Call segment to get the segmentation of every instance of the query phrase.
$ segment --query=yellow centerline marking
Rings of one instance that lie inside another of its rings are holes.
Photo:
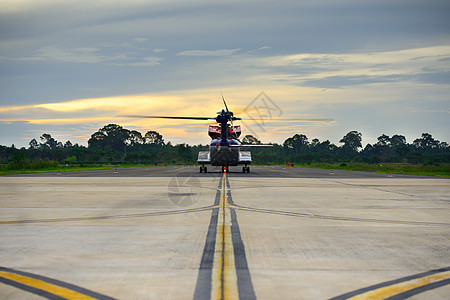
[[[364,293],[350,298],[351,300],[368,299],[374,300],[379,299],[385,299],[402,293],[434,283],[445,280],[450,279],[450,271],[446,271],[439,273],[430,275],[402,282],[370,291]]]
[[[39,289],[58,296],[68,299],[96,299],[69,289],[62,287],[40,280],[21,275],[7,272],[3,271],[0,271],[0,277],[11,280],[24,285]]]
[[[224,173],[222,180],[221,196],[220,200],[218,217],[214,258],[212,272],[212,280],[211,299],[238,299],[239,297],[237,282],[237,276],[235,264],[233,242],[232,244],[231,224],[231,220],[227,195],[226,184],[226,173]]]

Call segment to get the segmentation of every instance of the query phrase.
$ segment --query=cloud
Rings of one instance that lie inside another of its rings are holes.
[[[140,43],[148,41],[148,39],[146,38],[134,38],[133,40]]]
[[[144,58],[143,58],[139,61],[135,62],[115,63],[109,63],[109,65],[122,66],[135,66],[148,67],[152,67],[160,64],[160,63],[163,59],[159,57],[146,57]]]
[[[444,45],[432,47],[417,48],[394,51],[384,51],[364,53],[354,53],[340,54],[326,53],[322,54],[306,53],[289,55],[252,58],[246,59],[249,67],[253,66],[269,70],[273,79],[289,84],[304,86],[312,86],[320,88],[341,88],[350,86],[413,81],[440,84],[449,83],[448,69],[450,68],[450,61],[446,60],[450,57],[450,45]]]
[[[119,66],[142,66],[151,67],[159,64],[163,59],[159,57],[152,56],[146,57],[140,57],[134,53],[102,54],[102,49],[93,47],[66,48],[59,46],[46,46],[37,50],[37,54],[30,57],[16,57],[12,58],[4,57],[0,57],[0,60],[21,61],[37,61],[63,63],[78,63],[99,64]],[[124,47],[122,43],[121,47]]]
[[[39,54],[33,57],[42,60],[61,62],[84,63],[98,63],[106,61],[113,58],[108,58],[97,54],[99,50],[98,48],[87,47],[83,47],[71,49],[61,47],[57,46],[47,46],[49,47],[44,47],[38,50]]]
[[[38,49],[36,54],[32,56],[28,57],[4,57],[4,60],[19,61],[47,61],[69,63],[99,63],[114,59],[124,58],[124,56],[109,57],[98,55],[100,49],[91,47],[82,47],[70,49],[59,46],[46,46]]]
[[[177,55],[184,56],[230,56],[241,50],[241,48],[237,49],[231,49],[211,50],[190,50],[184,51],[177,53]]]
[[[252,50],[246,51],[249,53],[255,53],[259,52],[263,50],[271,49],[271,47],[267,46],[262,46],[262,47]]]

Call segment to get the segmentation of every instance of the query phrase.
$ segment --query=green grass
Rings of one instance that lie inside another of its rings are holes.
[[[110,169],[121,168],[145,167],[151,166],[154,167],[156,166],[153,164],[144,164],[146,165],[140,164],[141,165],[133,164],[124,164],[120,165],[88,165],[82,166],[76,165],[62,166],[55,168],[28,169],[16,170],[0,170],[0,175],[10,175],[19,174],[36,173],[57,172],[60,170],[61,172],[70,171],[75,171],[98,170]]]
[[[431,176],[450,177],[450,164],[426,165],[417,165],[406,163],[383,163],[377,164],[355,163],[336,163],[332,164],[318,163],[312,163],[314,164],[300,165],[295,165],[295,167],[313,168],[328,169],[345,170],[354,171],[365,171],[379,173],[387,173],[391,172],[394,174],[420,175],[427,176]]]

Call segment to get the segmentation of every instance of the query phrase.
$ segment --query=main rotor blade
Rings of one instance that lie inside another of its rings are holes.
[[[243,144],[239,145],[229,145],[229,147],[272,147],[275,145],[269,144]]]
[[[226,102],[222,93],[221,93],[224,104],[227,111],[228,113],[229,111],[229,110],[227,106]]]
[[[136,115],[120,115],[118,117],[138,118],[151,118],[170,119],[176,119],[195,120],[214,120],[217,118],[213,117],[182,117],[164,116],[154,116]]]
[[[291,122],[330,122],[335,120],[331,118],[312,118],[292,119],[281,119],[269,118],[258,116],[259,117],[251,118],[238,118],[241,120],[253,121],[272,122],[284,121]]]

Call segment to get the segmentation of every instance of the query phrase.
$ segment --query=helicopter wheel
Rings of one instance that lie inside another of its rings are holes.
[[[206,166],[203,168],[205,174],[206,172],[207,174],[207,167]]]
[[[203,168],[204,167],[200,166],[200,173],[203,173]]]

